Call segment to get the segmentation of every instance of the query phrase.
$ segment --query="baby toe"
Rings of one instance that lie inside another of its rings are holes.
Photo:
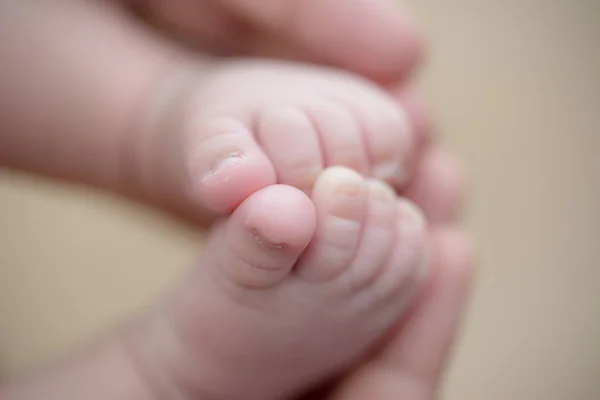
[[[318,134],[322,148],[324,165],[327,167],[338,166],[342,166],[350,168],[362,174],[370,174],[370,169],[365,145],[362,135],[361,128],[352,114],[344,107],[333,104],[320,104],[306,107],[306,110],[312,121]]]
[[[312,242],[303,255],[296,269],[297,274],[310,281],[323,282],[334,278],[344,272],[348,267],[353,258],[359,240],[366,211],[368,189],[366,182],[358,173],[343,167],[333,167],[324,171],[316,182],[312,198],[317,212],[317,225]]]
[[[200,121],[189,126],[184,145],[189,155],[188,161],[189,189],[193,198],[198,199],[207,207],[216,213],[229,213],[250,195],[258,190],[276,182],[274,167],[258,145],[248,127],[240,121],[233,118],[223,117]]]
[[[356,93],[352,100],[345,99],[341,100],[354,117],[358,126],[361,127],[362,136],[367,155],[372,177],[389,183],[396,187],[403,185],[407,182],[411,171],[412,156],[416,146],[416,138],[405,111],[383,93],[366,91]]]
[[[237,285],[250,288],[266,288],[271,287],[284,279],[297,261],[299,256],[308,245],[313,235],[315,227],[315,209],[309,198],[297,189],[282,185],[274,185],[258,191],[241,204],[219,230],[211,237],[207,246],[207,257],[211,258],[219,277],[223,277]]]
[[[350,295],[357,297],[356,293],[372,285],[381,278],[381,274],[392,251],[395,240],[396,197],[392,188],[380,181],[370,180],[368,184],[368,200],[367,213],[361,234],[359,245],[346,274],[342,277]]]
[[[286,106],[277,106],[264,109],[258,119],[256,134],[263,148],[269,157],[276,169],[278,183],[290,185],[309,193],[323,169],[323,162],[319,140],[315,127],[307,114],[298,108]]]
[[[387,302],[392,308],[394,312],[402,311],[414,294],[427,275],[428,259],[428,240],[427,227],[422,213],[412,202],[402,198],[396,201],[396,217],[394,225],[395,235],[392,253],[389,258],[379,281],[371,288],[372,304],[377,304],[381,302]]]

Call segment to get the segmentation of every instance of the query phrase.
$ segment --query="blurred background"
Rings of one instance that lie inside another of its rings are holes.
[[[467,227],[479,246],[479,266],[474,293],[442,399],[504,399],[589,400],[600,399],[600,168],[600,0],[488,0],[408,1],[428,33],[432,54],[419,82],[434,111],[445,141],[465,159],[471,174],[471,198],[465,214]],[[138,306],[148,303],[173,281],[189,263],[203,239],[192,232],[110,198],[0,172],[0,368],[5,371],[18,370],[37,363],[89,339]]]

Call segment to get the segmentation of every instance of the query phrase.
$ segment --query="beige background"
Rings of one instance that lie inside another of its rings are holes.
[[[600,211],[600,165],[596,154],[600,149],[600,2],[596,0],[489,0],[410,1],[429,33],[433,54],[422,80],[427,99],[432,103],[448,143],[466,159],[472,175],[472,199],[467,214],[467,226],[479,244],[480,269],[470,309],[445,392],[445,399],[600,399]],[[4,174],[0,176],[0,365],[6,370],[23,368],[80,342],[160,292],[190,260],[200,239],[180,228],[109,199]]]

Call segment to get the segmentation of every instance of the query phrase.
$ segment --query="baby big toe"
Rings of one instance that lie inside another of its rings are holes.
[[[216,264],[217,278],[223,277],[237,285],[249,288],[266,288],[271,287],[284,279],[295,264],[300,255],[309,243],[313,235],[315,227],[315,213],[313,205],[307,196],[295,188],[282,185],[273,185],[259,191],[248,198],[210,238],[207,247],[207,257],[212,258],[208,263]]]
[[[188,147],[189,158],[187,164],[190,177],[189,188],[193,198],[199,199],[202,203],[214,212],[223,213],[229,213],[250,195],[258,190],[276,182],[274,167],[255,141],[251,132],[242,122],[232,118],[216,118],[194,124],[186,136],[187,141],[183,145]]]

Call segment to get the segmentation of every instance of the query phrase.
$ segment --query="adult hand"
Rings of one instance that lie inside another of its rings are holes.
[[[262,1],[240,0],[122,0],[126,4],[143,16],[148,21],[161,27],[166,32],[198,48],[223,54],[286,58],[330,65],[351,71],[373,80],[384,83],[395,83],[408,76],[420,60],[423,50],[421,34],[409,12],[396,1],[386,0],[273,0]]]

